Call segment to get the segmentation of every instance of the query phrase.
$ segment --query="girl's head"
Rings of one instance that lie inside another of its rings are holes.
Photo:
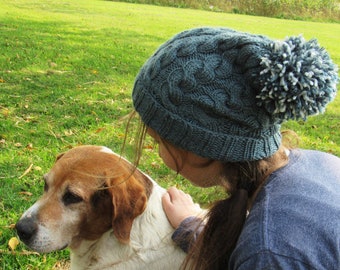
[[[266,37],[239,32],[224,28],[199,28],[180,33],[161,46],[142,68],[137,76],[133,91],[134,106],[144,123],[161,137],[175,146],[205,158],[227,162],[240,162],[258,160],[272,156],[278,149],[281,143],[280,125],[284,120],[301,118],[305,119],[309,115],[316,114],[323,111],[327,103],[335,97],[337,79],[337,69],[324,49],[320,48],[315,40],[305,42],[302,37],[290,38],[281,42],[273,41]]]
[[[224,185],[223,172],[223,164],[219,161],[206,158],[199,156],[194,153],[181,149],[173,145],[162,138],[153,130],[149,127],[146,132],[155,140],[158,145],[159,156],[161,157],[165,165],[180,174],[192,183],[198,186],[202,187],[206,187],[220,185]]]
[[[288,160],[281,146],[280,124],[287,119],[306,119],[307,116],[323,112],[327,103],[334,99],[338,80],[337,69],[324,49],[320,48],[315,39],[307,42],[301,37],[289,38],[284,41],[273,41],[266,37],[239,32],[224,28],[198,28],[180,33],[162,45],[144,65],[137,76],[132,94],[134,106],[142,121],[145,128],[160,144],[160,155],[166,164],[197,185],[206,186],[221,184],[225,186],[231,196],[218,202],[209,210],[208,221],[202,234],[190,253],[187,262],[191,269],[227,269],[229,257],[235,246],[245,220],[248,200],[274,169],[284,165]]]
[[[287,156],[283,146],[272,156],[261,160],[236,162],[224,162],[209,158],[202,157],[194,153],[175,146],[161,137],[152,129],[147,127],[142,123],[140,123],[138,135],[139,146],[137,150],[137,161],[142,153],[143,142],[146,133],[154,139],[158,146],[159,155],[166,166],[180,174],[185,178],[195,185],[202,187],[207,187],[219,185],[224,187],[228,193],[232,193],[234,189],[242,188],[247,190],[250,196],[255,190],[256,186],[276,168],[285,164],[287,160]],[[289,138],[294,137],[296,140],[296,134],[288,131],[288,135],[283,132],[284,138]],[[284,145],[288,147],[293,147],[295,143],[289,142]],[[135,162],[137,166],[138,161]]]

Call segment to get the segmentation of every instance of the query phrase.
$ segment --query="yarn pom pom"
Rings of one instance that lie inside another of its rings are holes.
[[[274,42],[269,45],[269,52],[262,57],[261,66],[262,69],[258,78],[262,88],[260,92],[257,96],[257,105],[263,107],[270,113],[282,121],[292,119],[301,119],[306,120],[307,116],[323,113],[328,102],[332,101],[335,97],[337,91],[336,86],[338,79],[337,68],[330,58],[327,52],[319,46],[316,40],[311,40],[307,42],[300,36],[298,37],[292,37],[282,42]]]

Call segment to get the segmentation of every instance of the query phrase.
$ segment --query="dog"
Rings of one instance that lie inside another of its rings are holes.
[[[83,269],[158,269],[179,269],[186,255],[171,239],[174,230],[170,224],[162,208],[161,197],[166,191],[147,175],[143,173],[126,160],[104,146],[78,146],[58,156],[54,166],[44,177],[45,184],[43,196],[25,212],[15,226],[19,237],[28,247],[40,253],[45,253],[63,249],[69,246],[71,258],[71,270]]]

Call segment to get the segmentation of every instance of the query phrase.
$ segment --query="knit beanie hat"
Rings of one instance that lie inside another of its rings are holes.
[[[173,145],[192,152],[200,156],[217,160],[231,162],[257,160],[271,156],[278,150],[281,142],[280,125],[283,121],[291,119],[304,119],[308,116],[324,112],[326,104],[335,98],[338,79],[337,68],[325,50],[319,46],[316,40],[305,41],[301,36],[288,38],[283,41],[275,41],[263,36],[239,32],[225,28],[197,28],[180,33],[162,45],[143,66],[136,78],[132,95],[135,109],[144,123]]]

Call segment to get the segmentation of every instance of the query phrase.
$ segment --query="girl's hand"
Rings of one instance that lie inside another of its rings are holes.
[[[199,205],[194,203],[190,195],[183,192],[174,187],[168,189],[167,193],[163,194],[162,201],[163,208],[172,226],[176,229],[185,218],[192,216],[198,216],[202,211]]]

